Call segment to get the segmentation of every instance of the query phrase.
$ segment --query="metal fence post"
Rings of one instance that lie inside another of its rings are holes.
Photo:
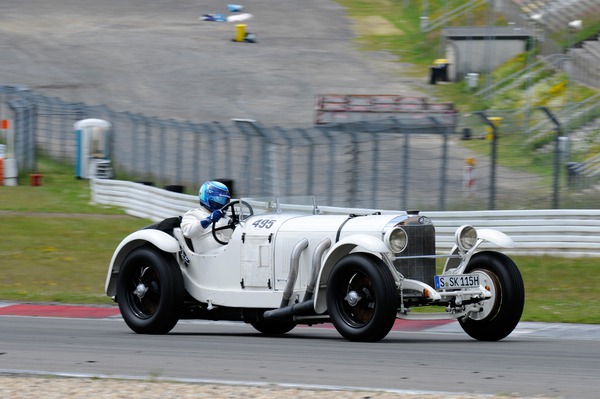
[[[212,179],[216,178],[217,170],[217,161],[216,163],[217,154],[214,152],[217,147],[217,133],[214,125],[210,124],[206,124],[207,133],[209,142],[209,148],[204,151],[200,151],[198,148],[197,156],[203,158],[205,157],[208,158],[208,162],[200,162],[205,165],[209,165],[209,178]]]
[[[200,136],[202,132],[200,125],[196,124],[192,124],[192,132],[193,136],[192,143],[192,153],[196,155],[200,153]],[[200,179],[199,170],[200,165],[199,164],[199,156],[194,156],[192,159],[192,174],[193,178],[192,179],[195,184],[199,184]]]
[[[316,127],[317,131],[321,132],[328,140],[329,158],[326,163],[330,166],[328,170],[328,181],[333,182],[334,180],[336,168],[335,156],[334,137],[332,133],[327,128],[323,127]],[[332,204],[334,200],[334,194],[333,190],[327,190],[327,200],[328,204]]]
[[[560,160],[561,156],[560,145],[560,137],[563,137],[561,124],[559,121],[547,107],[542,107],[540,108],[556,126],[555,147],[554,165],[553,188],[553,201],[552,205],[554,209],[559,209],[560,170]]]
[[[410,133],[408,129],[402,129],[404,136],[403,148],[402,177],[402,185],[401,183],[402,191],[401,198],[400,209],[405,209],[408,205],[409,179],[410,173],[409,175],[410,166],[409,162],[410,146]]]
[[[484,111],[479,111],[481,112],[476,112],[492,130],[491,155],[490,185],[489,202],[489,210],[495,210],[496,188],[496,178],[497,156],[497,144],[498,134],[496,125],[491,121],[488,118]]]
[[[440,210],[446,210],[446,205],[447,175],[446,173],[448,161],[448,144],[450,129],[452,129],[448,126],[442,126],[443,136],[443,145],[441,170],[440,183]],[[432,118],[440,127],[441,123],[434,118]]]
[[[152,144],[152,124],[151,126],[150,121],[145,118],[144,117],[144,123],[145,129],[144,136],[145,134],[144,145],[145,149],[144,154],[146,155],[144,158],[144,169],[145,173],[150,179],[154,179],[154,175],[151,168],[151,160],[152,158],[151,153],[153,145]]]
[[[342,124],[342,131],[352,137],[351,148],[351,156],[352,162],[350,184],[349,192],[350,204],[352,207],[356,206],[357,189],[358,173],[358,169],[359,149],[357,137],[355,132],[351,129],[349,124]]]
[[[267,175],[265,180],[271,185],[271,195],[275,192],[279,192],[278,183],[274,178],[274,173],[276,173],[276,161],[274,157],[274,143],[269,130],[263,127],[254,120],[248,119],[232,119],[239,126],[241,131],[247,133],[251,136],[253,136],[252,132],[256,133],[256,135],[262,139],[262,159],[264,163],[266,163],[264,170],[268,171]],[[251,180],[251,172],[249,155],[249,151],[247,154],[248,158],[248,165],[247,192],[250,193],[251,189],[249,185]],[[243,128],[247,125],[250,129]]]
[[[314,143],[307,132],[303,129],[298,129],[301,135],[308,141],[309,145],[309,160],[307,166],[308,166],[308,170],[307,174],[308,176],[306,184],[307,184],[306,189],[306,193],[314,193],[314,166],[315,162],[314,155]],[[290,150],[292,148],[289,142],[288,143]],[[287,179],[288,183],[290,179]]]
[[[36,105],[24,97],[9,101],[9,106],[14,113],[13,132],[13,147],[14,157],[17,163],[18,169],[22,171],[32,171],[36,169],[36,136],[35,121]]]

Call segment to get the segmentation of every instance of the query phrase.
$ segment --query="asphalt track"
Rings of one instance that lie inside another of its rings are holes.
[[[364,344],[346,342],[329,324],[319,327],[299,327],[282,337],[265,337],[244,324],[226,322],[182,321],[167,336],[146,336],[133,334],[123,322],[115,307],[14,303],[0,303],[0,332],[3,337],[0,350],[0,374],[50,374],[79,377],[152,378],[158,376],[166,380],[248,385],[299,386],[321,389],[339,388],[397,392],[442,392],[488,394],[507,394],[570,398],[598,398],[597,377],[600,373],[600,326],[522,322],[512,334],[503,341],[491,343],[477,342],[465,335],[456,322],[398,322],[391,333],[380,343]]]
[[[116,306],[95,306],[60,304],[20,303],[0,302],[0,316],[20,316],[66,318],[102,319],[121,318],[119,310]],[[521,322],[512,334],[535,338],[590,340],[600,340],[600,325],[557,323]],[[392,331],[424,331],[444,333],[463,333],[461,329],[456,322],[443,320],[433,321],[413,321],[397,320]],[[325,328],[334,328],[329,326]]]

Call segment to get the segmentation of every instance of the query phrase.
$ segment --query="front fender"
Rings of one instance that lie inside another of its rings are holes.
[[[509,236],[502,232],[494,229],[477,229],[478,237],[482,239],[492,243],[500,247],[507,248],[515,248],[515,243]]]
[[[362,234],[355,234],[344,238],[335,244],[327,254],[320,270],[316,286],[317,288],[315,295],[315,310],[317,314],[321,314],[327,310],[326,299],[326,288],[328,279],[332,269],[339,260],[357,248],[360,248],[362,252],[366,252],[379,254],[389,252],[388,248],[382,240],[370,235]]]
[[[116,280],[121,265],[126,256],[134,249],[145,244],[152,244],[160,250],[169,253],[177,253],[180,249],[179,244],[175,238],[168,234],[162,231],[154,229],[143,229],[134,232],[123,239],[114,252],[109,265],[107,277],[105,285],[105,291],[108,296],[112,296],[116,295]]]

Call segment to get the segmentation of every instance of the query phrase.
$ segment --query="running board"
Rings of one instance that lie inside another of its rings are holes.
[[[296,322],[300,324],[305,324],[309,325],[316,324],[327,323],[331,321],[329,315],[315,315],[313,316],[294,316],[293,319]]]
[[[466,315],[468,312],[459,312],[455,313],[420,313],[406,314],[398,313],[396,317],[399,319],[406,320],[424,321],[431,320],[455,320]]]

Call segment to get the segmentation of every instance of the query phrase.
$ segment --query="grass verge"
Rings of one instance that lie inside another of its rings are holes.
[[[40,158],[38,164],[39,171],[43,176],[41,186],[27,186],[28,176],[19,176],[20,185],[13,187],[0,186],[0,221],[2,236],[0,243],[0,256],[2,268],[2,278],[0,282],[0,300],[81,303],[109,303],[108,298],[103,295],[105,278],[112,252],[124,236],[146,224],[150,221],[127,216],[121,209],[90,204],[90,190],[88,181],[75,179],[72,167]]]

